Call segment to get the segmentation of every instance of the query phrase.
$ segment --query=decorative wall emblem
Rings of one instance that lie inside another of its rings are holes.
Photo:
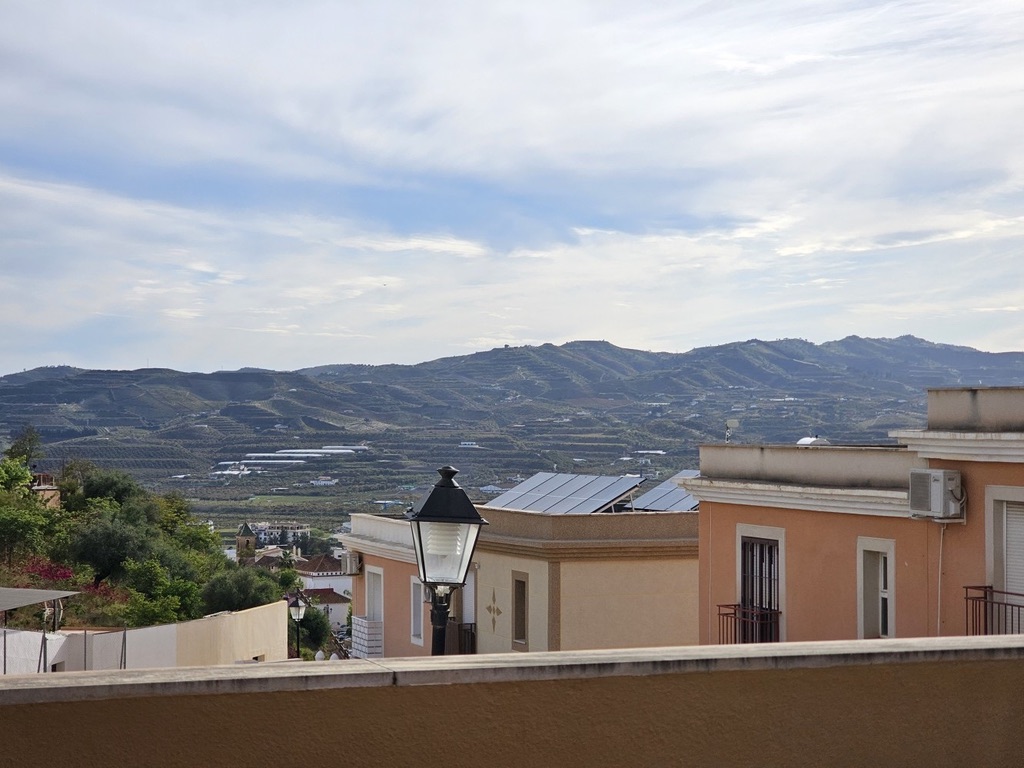
[[[486,606],[485,610],[491,615],[492,623],[492,634],[496,628],[496,621],[498,616],[502,615],[502,610],[498,606],[496,600],[496,591],[492,587],[492,598],[490,604]]]

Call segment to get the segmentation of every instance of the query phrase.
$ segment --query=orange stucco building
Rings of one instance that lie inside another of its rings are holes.
[[[699,642],[704,643],[765,642],[1005,633],[1024,629],[1024,388],[960,388],[929,390],[927,429],[894,431],[896,446],[704,446],[701,450],[701,477],[682,482],[700,501]]]

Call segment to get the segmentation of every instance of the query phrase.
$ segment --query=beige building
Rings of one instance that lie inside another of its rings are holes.
[[[247,662],[273,662],[287,659],[289,617],[285,601],[277,602],[241,611],[217,613],[192,621],[148,627],[113,631],[64,629],[56,633],[48,633],[3,629],[3,665],[6,674],[21,674],[113,669],[145,669],[206,666]]]
[[[697,515],[691,509],[643,511],[635,498],[642,479],[541,473],[522,484],[531,493],[507,493],[478,508],[490,524],[483,526],[465,586],[456,592],[447,636],[449,652],[480,653],[645,647],[697,643]],[[429,605],[418,579],[408,522],[403,518],[353,514],[351,533],[341,537],[345,546],[362,557],[362,572],[353,582],[353,653],[356,657],[429,655]],[[560,495],[549,486],[563,487]]]
[[[557,515],[484,507],[479,511],[491,523],[483,529],[477,546],[475,583],[478,652],[541,651],[683,645],[697,643],[697,516],[692,513],[664,512],[631,512]]]

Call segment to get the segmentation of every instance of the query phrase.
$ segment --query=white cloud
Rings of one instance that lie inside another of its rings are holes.
[[[341,360],[405,362],[459,352],[477,345],[603,338],[634,347],[675,349],[748,337],[916,334],[940,341],[1020,348],[1024,148],[1018,134],[1024,107],[1024,15],[1008,0],[969,6],[951,0],[889,4],[583,2],[425,5],[394,0],[371,4],[179,2],[170,10],[129,1],[5,6],[0,41],[0,262],[5,272],[3,315],[12,337],[1,350],[16,368],[74,353],[76,364],[130,366],[162,354],[176,367],[298,366]]]

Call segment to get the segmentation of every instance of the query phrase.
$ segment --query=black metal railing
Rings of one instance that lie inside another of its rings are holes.
[[[983,635],[999,635],[1024,633],[1024,594],[998,590],[988,586],[965,586],[966,619],[966,632],[968,636]]]
[[[738,604],[724,604],[718,606],[719,634],[719,643],[727,644],[780,642],[780,629],[781,611],[745,606]]]
[[[460,623],[458,627],[458,638],[459,636],[458,651],[459,654],[476,654],[476,623]]]

